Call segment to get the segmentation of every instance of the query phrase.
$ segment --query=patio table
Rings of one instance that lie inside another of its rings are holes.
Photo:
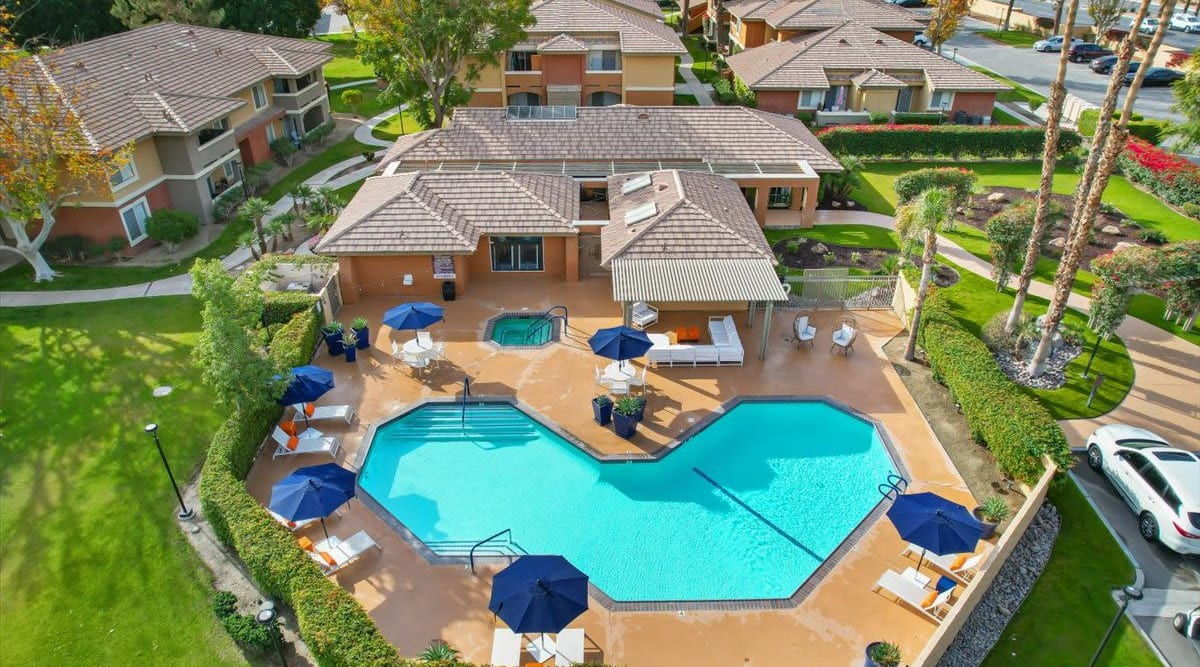
[[[636,376],[636,370],[629,364],[622,362],[614,362],[606,366],[603,373],[603,379],[610,381],[624,382],[628,382]]]
[[[551,658],[555,656],[557,646],[555,640],[545,634],[541,634],[527,644],[527,650],[537,663],[542,663],[546,662]]]
[[[416,338],[409,340],[404,343],[402,348],[405,353],[416,355],[421,355],[430,351],[433,347],[427,347],[420,344]]]

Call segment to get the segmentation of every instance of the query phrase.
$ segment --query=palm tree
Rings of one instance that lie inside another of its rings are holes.
[[[905,240],[923,238],[922,273],[909,330],[909,338],[904,357],[911,362],[915,357],[915,350],[922,312],[932,276],[932,269],[937,251],[937,230],[953,216],[954,208],[953,204],[954,193],[947,189],[935,188],[923,192],[911,202],[903,205],[896,212],[896,229]]]
[[[268,253],[264,228],[264,220],[271,211],[271,206],[265,199],[258,197],[251,197],[241,206],[240,213],[253,224],[260,254]]]
[[[1005,325],[1005,332],[1012,333],[1020,320],[1024,304],[1041,251],[1042,242],[1047,231],[1052,193],[1053,178],[1056,161],[1062,113],[1066,95],[1065,78],[1068,68],[1069,48],[1062,48],[1060,55],[1056,76],[1051,85],[1051,92],[1048,108],[1047,127],[1042,162],[1042,174],[1036,201],[1036,208],[1032,231],[1027,247],[1023,266],[1020,272],[1013,305]],[[1065,35],[1072,35],[1080,0],[1070,0],[1067,9]],[[997,288],[1002,290],[1004,285],[998,283]]]
[[[315,195],[314,189],[305,183],[301,182],[292,187],[287,193],[293,200],[292,211],[295,216],[302,219],[304,209],[308,207],[310,202]]]
[[[1129,86],[1121,116],[1114,127],[1111,121],[1112,112],[1115,108],[1116,98],[1133,54],[1133,41],[1136,37],[1132,33],[1122,44],[1107,95],[1101,110],[1101,124],[1106,126],[1102,144],[1098,139],[1101,133],[1098,126],[1092,149],[1093,155],[1099,154],[1095,161],[1095,169],[1090,178],[1086,172],[1076,195],[1071,227],[1067,244],[1055,277],[1053,297],[1043,321],[1041,339],[1028,367],[1031,376],[1038,377],[1044,372],[1046,360],[1050,352],[1054,335],[1062,319],[1087,242],[1099,211],[1102,196],[1120,155],[1125,150],[1128,135],[1127,126],[1131,116],[1134,102],[1149,67],[1140,67]],[[1143,62],[1152,62],[1166,35],[1170,23],[1161,21],[1143,57]],[[1169,18],[1177,0],[1166,0],[1162,6],[1161,15]],[[1135,26],[1139,24],[1150,0],[1143,0]],[[1122,74],[1117,80],[1117,72]]]

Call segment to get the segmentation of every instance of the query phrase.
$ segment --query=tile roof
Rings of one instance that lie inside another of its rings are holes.
[[[852,82],[859,88],[890,88],[905,87],[908,85],[892,76],[875,69],[870,69],[852,78]]]
[[[878,0],[741,0],[727,3],[725,7],[732,14],[746,20],[761,20],[778,29],[791,30],[811,30],[824,29],[839,25],[849,18],[873,28],[883,30],[922,30],[924,26],[912,11]]]
[[[664,15],[662,9],[655,0],[608,0],[611,2],[659,19],[663,19]]]
[[[570,177],[508,172],[410,172],[368,178],[314,250],[318,253],[335,255],[386,254],[473,253],[483,234],[544,235],[572,235],[578,232],[571,226],[579,212],[579,187]]]
[[[232,95],[271,76],[296,76],[312,70],[333,59],[327,43],[170,23],[161,23],[70,46],[54,53],[23,59],[30,75],[43,81],[50,80],[65,88],[83,90],[78,109],[85,129],[100,145],[112,147],[154,132],[193,132],[246,103]]]
[[[446,127],[399,138],[381,163],[384,167],[395,160],[404,160],[406,164],[479,161],[677,161],[806,163],[817,171],[840,171],[840,164],[798,119],[741,107],[662,107],[612,106],[608,107],[578,107],[576,120],[508,120],[505,108],[458,108]]]
[[[613,300],[618,301],[684,302],[751,301],[784,301],[787,296],[769,260],[709,259],[685,261],[665,259],[632,259],[620,258],[612,262]]]
[[[933,90],[984,92],[1009,90],[1008,86],[943,57],[854,22],[847,22],[838,27],[785,41],[772,42],[728,57],[726,62],[734,72],[753,89],[824,89],[830,86],[825,70],[855,71],[866,72],[873,69],[892,79],[908,74],[923,77]]]
[[[601,262],[606,265],[617,259],[658,259],[689,260],[708,259],[773,260],[774,256],[746,200],[737,184],[721,176],[683,171],[668,170],[641,174],[612,175],[608,180],[610,222],[602,230]],[[627,223],[629,212],[654,205],[654,215],[637,222]],[[649,176],[650,183],[627,194],[623,193],[623,185],[642,176]]]
[[[588,50],[588,45],[564,33],[558,35],[544,41],[537,46],[537,51],[543,53],[586,53]]]
[[[660,15],[653,17],[628,8],[619,2],[606,0],[536,0],[530,9],[537,22],[527,31],[532,35],[554,35],[565,33],[576,37],[599,34],[613,34],[619,37],[621,52],[631,54],[683,54],[687,51],[673,29],[665,25]]]

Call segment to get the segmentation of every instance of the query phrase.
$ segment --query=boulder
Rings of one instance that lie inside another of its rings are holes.
[[[1002,192],[993,192],[987,196],[987,201],[994,203],[1002,203],[1007,201],[1007,196]]]
[[[1061,249],[1065,248],[1066,241],[1065,237],[1055,237],[1049,241],[1048,246],[1051,247]]]
[[[824,254],[829,251],[828,247],[822,243],[817,243],[809,250],[816,254]]]
[[[1100,231],[1105,234],[1111,235],[1118,236],[1122,235],[1122,231],[1118,226],[1114,225],[1107,225],[1102,227]]]
[[[830,203],[832,208],[841,208],[842,205],[840,201],[835,200]]]
[[[1131,242],[1123,241],[1116,244],[1113,250],[1114,252],[1124,250],[1122,249],[1133,247],[1137,247],[1137,244]]]

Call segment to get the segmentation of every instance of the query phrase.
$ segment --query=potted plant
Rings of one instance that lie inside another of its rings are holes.
[[[981,539],[988,539],[993,537],[999,524],[1009,517],[1011,511],[1005,501],[999,496],[992,496],[985,500],[983,504],[973,509],[973,514],[982,526]]]
[[[332,356],[337,356],[342,354],[344,350],[343,337],[344,326],[341,322],[333,321],[323,327],[322,332],[327,348],[328,353]]]
[[[357,317],[352,322],[351,328],[355,336],[357,341],[356,345],[358,349],[366,349],[370,346],[368,320],[363,317]]]
[[[902,657],[898,646],[889,642],[871,642],[866,648],[866,658],[865,667],[896,667],[900,664]]]
[[[646,403],[646,400],[644,396],[638,396],[633,398],[637,405],[637,410],[634,416],[635,420],[639,422],[643,420]]]
[[[601,426],[606,425],[611,421],[613,406],[611,399],[605,395],[601,395],[593,398],[591,402],[595,421]]]
[[[356,344],[357,342],[357,337],[353,330],[342,333],[342,343],[347,363],[348,362],[356,362],[357,350]]]
[[[617,400],[613,410],[613,424],[615,433],[620,437],[627,439],[631,438],[636,431],[637,423],[636,415],[639,409],[636,399],[630,396],[624,396]]]

